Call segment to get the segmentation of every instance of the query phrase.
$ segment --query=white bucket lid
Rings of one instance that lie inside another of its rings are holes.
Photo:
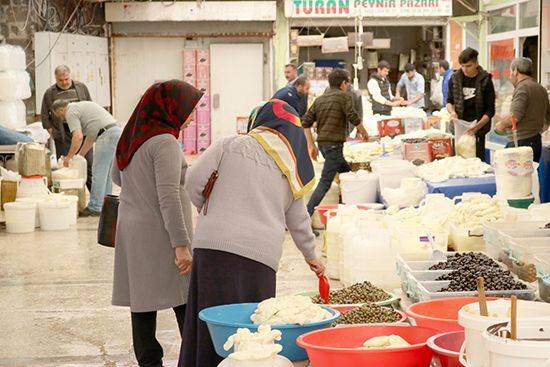
[[[42,208],[69,208],[72,202],[68,201],[52,200],[47,200],[49,201],[44,201],[39,203],[39,207]]]
[[[36,209],[37,203],[35,202],[10,202],[4,204],[4,208],[6,208],[12,210],[25,210]]]

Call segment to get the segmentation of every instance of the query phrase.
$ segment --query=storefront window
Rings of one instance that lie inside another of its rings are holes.
[[[525,2],[520,4],[520,28],[525,28],[538,27],[539,23],[539,7],[538,0],[530,0],[532,1]]]
[[[516,28],[516,9],[515,5],[500,9],[490,12],[489,19],[489,34],[493,34],[511,31],[514,31]]]
[[[510,78],[510,66],[515,56],[514,41],[513,39],[509,39],[500,41],[490,42],[490,63],[489,70],[492,75],[497,97],[496,108],[497,113],[506,113],[509,111],[514,88]]]

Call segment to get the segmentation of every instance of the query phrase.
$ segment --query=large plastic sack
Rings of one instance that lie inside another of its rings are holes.
[[[0,126],[10,129],[14,130],[21,129],[25,128],[26,124],[26,109],[25,104],[20,100],[15,101],[0,101]],[[2,88],[0,85],[0,89]]]
[[[457,143],[456,147],[456,151],[457,155],[459,155],[464,158],[476,158],[476,140],[475,136],[471,135],[463,134],[460,138]]]
[[[26,68],[26,59],[24,50],[21,47],[7,44],[5,45],[0,45],[0,71],[16,70],[20,71],[24,71]]]
[[[12,70],[0,72],[0,101],[8,101],[23,100],[31,97],[30,78],[29,74],[25,71],[15,71]]]

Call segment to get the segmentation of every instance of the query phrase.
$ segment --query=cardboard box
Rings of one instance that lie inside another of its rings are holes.
[[[208,125],[204,126],[200,126],[199,124],[197,131],[197,139],[206,139],[211,140],[211,127]]]
[[[198,153],[197,142],[196,140],[184,140],[184,147],[183,149],[185,154],[196,154]]]
[[[379,136],[382,137],[388,136],[392,137],[403,134],[404,130],[402,120],[398,118],[389,118],[383,119],[378,121],[378,128]]]
[[[210,69],[209,65],[197,65],[196,71],[197,79],[200,80],[209,80],[210,78]]]
[[[185,129],[184,130],[184,141],[187,140],[196,140],[197,136],[197,127],[195,124],[194,126],[190,126]]]
[[[197,124],[197,113],[195,110],[190,116],[191,121],[190,122],[189,127],[194,126],[198,125]]]
[[[210,80],[208,79],[198,79],[197,82],[196,87],[204,93],[206,94],[210,94]]]
[[[432,160],[445,158],[447,157],[451,157],[453,153],[453,146],[451,137],[442,137],[440,138],[432,138],[428,139],[432,153]]]
[[[199,138],[197,142],[197,149],[199,153],[203,152],[204,151],[211,145],[211,141],[210,137],[206,138]]]
[[[204,95],[199,102],[197,106],[197,110],[198,112],[203,111],[210,111],[210,96],[208,95]]]
[[[409,143],[405,142],[403,145],[403,153],[404,159],[413,162],[418,165],[428,163],[432,161],[432,154],[430,144],[426,141],[418,143]]]
[[[209,126],[211,125],[211,118],[210,111],[206,110],[201,110],[197,111],[197,125],[204,126],[206,125]]]
[[[210,65],[210,50],[208,49],[199,49],[198,51],[197,49],[196,59],[197,65]]]
[[[197,61],[197,50],[195,49],[184,49],[183,54],[183,60],[184,66],[191,65],[196,65]]]
[[[196,81],[197,75],[196,66],[194,65],[184,65],[183,70],[183,79],[187,81],[187,79],[195,79]]]

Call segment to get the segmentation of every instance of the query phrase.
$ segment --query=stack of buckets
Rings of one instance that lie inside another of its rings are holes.
[[[474,303],[463,307],[459,312],[459,324],[465,328],[465,342],[461,351],[460,361],[463,366],[471,367],[541,367],[550,365],[550,304],[530,301],[518,301],[518,338],[529,337],[534,334],[539,338],[547,338],[547,341],[524,341],[520,340],[514,341],[494,335],[486,330],[494,325],[508,322],[510,318],[510,301],[506,300],[488,301],[489,317],[479,316],[479,303]],[[547,336],[540,336],[547,333]]]

